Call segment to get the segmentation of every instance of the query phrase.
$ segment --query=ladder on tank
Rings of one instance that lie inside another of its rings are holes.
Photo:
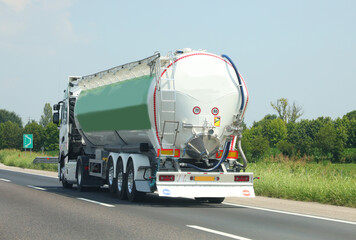
[[[174,149],[170,152],[165,151],[164,155],[173,157],[177,155],[175,146],[179,125],[179,121],[176,121],[175,117],[176,113],[176,99],[175,74],[176,64],[171,53],[169,56],[169,63],[162,67],[160,59],[158,62],[157,77],[158,84],[157,82],[160,104],[159,118],[160,130],[160,155],[162,154],[164,149]]]

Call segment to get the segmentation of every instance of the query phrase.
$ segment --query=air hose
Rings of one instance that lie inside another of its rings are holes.
[[[227,59],[230,62],[234,69],[238,79],[239,83],[239,84],[241,95],[242,103],[241,101],[240,111],[242,112],[245,105],[245,98],[243,89],[243,85],[241,80],[240,75],[235,65],[231,59],[226,55],[224,54],[220,56],[222,56],[222,57]]]
[[[192,164],[188,163],[180,163],[180,166],[184,167],[188,167],[193,168],[200,171],[205,172],[209,172],[214,170],[218,168],[226,159],[228,155],[230,146],[231,145],[231,141],[227,141],[225,144],[224,151],[222,156],[219,162],[213,167],[209,169],[206,169],[200,168]]]
[[[156,174],[159,170],[160,162],[160,158],[157,163],[157,167],[153,173],[152,175],[151,173],[152,177],[152,182],[148,185],[152,188],[155,186],[156,182]]]

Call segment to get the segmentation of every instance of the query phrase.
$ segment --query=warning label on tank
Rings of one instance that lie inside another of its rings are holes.
[[[221,117],[219,116],[215,116],[214,119],[214,126],[216,127],[220,127],[220,123]]]

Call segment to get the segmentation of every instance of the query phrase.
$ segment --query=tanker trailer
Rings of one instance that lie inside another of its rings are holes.
[[[80,192],[88,187],[98,187],[108,184],[109,191],[120,199],[136,200],[143,197],[145,193],[158,192],[159,196],[172,197],[186,197],[218,203],[223,201],[225,197],[254,197],[253,174],[245,171],[247,163],[241,147],[241,125],[248,101],[248,92],[244,81],[230,58],[225,55],[220,56],[200,50],[182,49],[162,57],[159,52],[147,58],[86,76],[77,76],[69,77],[69,82],[62,101],[54,105],[54,122],[60,124],[58,177],[64,187],[68,188],[75,184]]]

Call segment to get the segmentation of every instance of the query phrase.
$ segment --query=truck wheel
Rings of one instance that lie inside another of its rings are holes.
[[[63,188],[72,188],[72,185],[74,184],[69,184],[64,176],[63,175],[61,182],[62,180],[62,184]]]
[[[217,203],[217,204],[221,203],[226,199],[223,197],[219,198],[208,198],[208,202],[211,203]]]
[[[144,197],[144,193],[142,192],[138,192],[136,189],[134,178],[134,168],[132,160],[131,162],[130,160],[127,167],[126,182],[126,188],[128,200],[132,202],[137,201],[143,198]]]
[[[109,190],[111,194],[115,194],[116,188],[116,183],[117,183],[116,179],[114,175],[114,166],[112,158],[110,157],[108,164],[108,171],[107,175],[108,174],[107,178],[108,180]]]
[[[224,197],[220,198],[195,198],[196,201],[201,202],[218,203],[216,204],[221,203],[226,199]]]
[[[79,158],[77,164],[77,190],[80,192],[84,191],[83,180],[84,176],[83,171],[83,166],[81,158]]]
[[[72,188],[72,185],[74,184],[69,184],[66,179],[63,172],[64,160],[64,159],[65,158],[61,157],[60,165],[59,169],[60,173],[60,180],[62,183],[63,188]]]
[[[122,160],[120,158],[117,163],[116,170],[116,181],[117,179],[116,186],[116,193],[117,197],[121,200],[126,199],[126,193],[125,188],[126,184],[126,180],[124,172]]]

